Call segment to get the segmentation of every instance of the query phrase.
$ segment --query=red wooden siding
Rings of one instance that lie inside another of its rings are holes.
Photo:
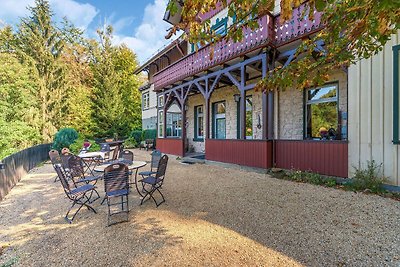
[[[335,141],[316,141],[294,140],[275,140],[276,158],[276,168],[293,169],[305,171],[310,171],[331,176],[344,177],[348,177],[348,146],[347,142]]]
[[[254,140],[225,140],[207,139],[205,144],[206,150],[206,159],[209,160],[235,164],[253,167],[264,168],[272,168],[272,141]]]
[[[156,148],[162,152],[162,153],[175,155],[179,156],[183,156],[183,144],[182,139],[172,138],[158,138],[156,141]]]

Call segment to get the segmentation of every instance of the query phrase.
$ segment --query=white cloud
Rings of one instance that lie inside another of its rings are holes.
[[[51,7],[57,18],[67,17],[74,25],[83,29],[86,29],[93,20],[98,13],[98,10],[93,6],[87,3],[79,3],[73,0],[49,0]],[[26,16],[29,12],[27,9],[28,6],[34,6],[34,0],[0,0],[0,20],[7,22],[5,23],[13,24],[17,23],[20,17]]]
[[[140,62],[143,63],[153,54],[172,40],[165,40],[166,30],[172,26],[163,20],[164,13],[167,5],[168,0],[156,0],[151,4],[147,5],[144,11],[143,19],[140,25],[134,29],[132,36],[120,34],[116,29],[113,42],[116,44],[124,43],[136,53]]]

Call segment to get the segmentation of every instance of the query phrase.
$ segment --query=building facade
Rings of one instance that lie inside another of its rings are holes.
[[[369,79],[374,59],[369,63],[363,61],[347,70],[336,70],[329,73],[330,79],[324,86],[302,90],[295,88],[270,92],[255,91],[255,86],[260,79],[264,78],[269,68],[290,64],[297,47],[301,44],[302,38],[316,34],[324,27],[320,22],[321,14],[315,11],[313,20],[303,16],[306,6],[302,5],[294,10],[292,20],[280,23],[279,0],[274,13],[258,19],[259,28],[255,30],[244,30],[244,39],[238,43],[223,40],[214,44],[212,57],[209,45],[202,47],[182,41],[175,42],[172,49],[160,53],[137,71],[147,69],[151,86],[156,94],[157,124],[158,133],[157,146],[162,152],[181,156],[202,153],[207,160],[223,162],[261,168],[270,168],[274,167],[317,172],[321,174],[348,178],[353,173],[353,167],[362,167],[367,161],[375,158],[377,148],[372,148],[374,138],[378,138],[376,145],[386,157],[378,156],[376,161],[383,164],[390,184],[399,184],[397,169],[398,158],[387,163],[389,153],[397,153],[397,146],[389,139],[375,137],[371,138],[376,115],[374,109],[386,109],[385,113],[381,112],[379,118],[388,122],[393,118],[388,112],[393,105],[386,102],[391,100],[392,93],[386,93],[393,81],[389,74],[394,68],[389,62],[392,55],[388,51],[399,41],[398,35],[386,45],[387,57],[378,54],[378,58],[385,58],[380,65],[385,69],[378,80]],[[227,9],[221,6],[201,16],[203,20],[210,19],[212,27],[218,34],[225,34],[227,29],[233,22],[227,15]],[[393,127],[382,123],[381,135],[391,136]],[[362,89],[370,82],[367,97]],[[381,147],[381,143],[391,147],[389,152]],[[163,66],[163,60],[168,57],[170,62]],[[379,98],[374,98],[384,90],[385,94]],[[369,119],[370,124],[364,124],[364,117]],[[360,131],[360,127],[365,127],[366,131]],[[366,67],[369,72],[360,71]],[[383,89],[378,84],[388,86]]]

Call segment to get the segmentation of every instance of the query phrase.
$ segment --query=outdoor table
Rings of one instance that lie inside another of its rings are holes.
[[[87,170],[93,171],[94,167],[96,167],[105,157],[105,152],[97,151],[96,152],[92,152],[80,153],[78,156],[84,160],[86,162],[88,162]],[[93,164],[93,168],[92,166]]]
[[[104,172],[105,169],[109,166],[116,163],[123,163],[127,165],[129,170],[131,171],[135,170],[135,174],[134,183],[137,191],[140,196],[143,197],[143,196],[140,191],[137,184],[137,179],[138,169],[143,167],[148,164],[144,161],[130,161],[118,159],[118,160],[113,161],[98,165],[93,169],[96,172]]]

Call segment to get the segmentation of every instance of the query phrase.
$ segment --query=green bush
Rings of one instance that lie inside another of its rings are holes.
[[[79,138],[75,140],[75,142],[70,145],[69,148],[72,153],[77,154],[78,154],[83,147],[84,141],[87,140],[91,143],[91,145],[88,151],[91,152],[100,150],[100,145],[98,144],[93,140],[87,139],[82,136],[79,136]]]
[[[131,132],[131,136],[130,137],[134,139],[137,145],[138,144],[143,140],[143,132],[139,130],[135,130]]]
[[[378,164],[374,160],[370,161],[367,161],[367,167],[364,169],[360,168],[355,168],[355,174],[352,181],[346,185],[349,189],[357,191],[362,191],[367,189],[374,193],[376,193],[384,191],[382,187],[383,183],[384,183],[385,179],[381,174],[381,170],[382,164]]]
[[[143,131],[143,138],[144,140],[149,139],[153,139],[155,140],[157,136],[157,130],[155,129],[147,129]]]
[[[65,147],[69,147],[72,143],[74,143],[77,138],[78,140],[78,133],[75,129],[71,128],[61,128],[56,134],[54,138],[53,147],[53,149],[55,149],[59,151],[61,151],[61,149]]]
[[[126,139],[124,143],[124,147],[128,149],[135,148],[136,148],[138,144],[134,138],[133,137],[129,137],[131,138]]]

